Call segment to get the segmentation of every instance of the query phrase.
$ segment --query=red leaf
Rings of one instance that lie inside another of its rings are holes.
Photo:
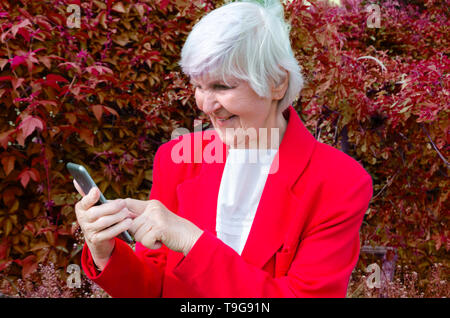
[[[114,4],[111,9],[116,12],[121,13],[126,13],[126,11],[122,3],[121,2],[117,2],[119,3]]]
[[[65,26],[66,18],[66,17],[58,13],[53,12],[49,11],[46,15],[49,20],[54,23],[61,26]]]
[[[62,63],[58,64],[58,67],[63,66],[64,66],[66,70],[72,69],[73,67],[77,73],[81,73],[81,69],[80,68],[76,63],[70,62],[64,62],[66,63]]]
[[[89,129],[81,129],[79,135],[80,133],[80,137],[88,144],[92,146],[94,146],[94,136],[91,130]]]
[[[29,171],[29,172],[31,179],[35,181],[36,182],[38,182],[40,180],[39,173],[35,168],[31,168]]]
[[[14,71],[18,66],[22,64],[26,64],[26,57],[24,56],[16,56],[10,60],[11,66]]]
[[[12,76],[1,76],[0,78],[0,82],[3,81],[11,81],[15,78]]]
[[[50,74],[46,75],[46,77],[47,81],[51,81],[66,82],[64,83],[70,82],[67,79],[59,75],[55,74]]]
[[[108,112],[111,113],[117,117],[119,117],[119,114],[112,108],[105,106],[104,105],[104,109]]]
[[[18,128],[22,130],[24,140],[25,139],[29,136],[29,135],[33,133],[36,128],[42,130],[44,129],[43,123],[39,118],[31,116],[27,116],[25,119],[24,118]]]
[[[11,31],[13,35],[13,37],[15,37],[17,33],[20,29],[32,24],[29,19],[26,19],[17,25],[14,25],[11,29]]]
[[[100,121],[102,116],[103,110],[103,106],[101,105],[96,105],[92,106],[92,107],[94,114],[98,121]]]
[[[18,179],[20,179],[20,181],[23,187],[26,188],[27,184],[28,185],[30,178],[36,182],[37,182],[40,180],[38,171],[36,169],[32,168],[30,169],[26,168],[19,174]]]
[[[33,20],[34,16],[29,13],[29,12],[21,8],[18,8],[18,10],[22,15],[30,20]]]
[[[51,31],[52,29],[52,28],[51,24],[47,22],[46,18],[42,16],[36,16],[35,18],[36,24],[38,24],[41,29],[45,29],[47,31]]]
[[[56,107],[57,106],[57,102],[56,101],[44,100],[39,100],[38,103],[45,106],[49,105],[52,106]]]
[[[165,10],[170,2],[169,0],[161,0],[160,2],[160,6],[161,10]]]
[[[22,37],[26,40],[24,41],[29,42],[31,38],[31,35],[29,31],[25,28],[21,28],[18,32],[18,34],[22,35]]]
[[[15,138],[18,144],[22,146],[23,148],[25,144],[25,139],[23,133],[23,131],[19,129],[20,130],[17,130],[16,136]]]
[[[2,165],[5,172],[6,176],[10,174],[10,172],[14,169],[15,157],[13,156],[6,156],[8,157],[3,157],[1,160]]]
[[[91,74],[96,75],[102,74],[105,73],[113,74],[113,71],[110,69],[106,67],[100,65],[96,65],[94,66],[90,66],[86,68],[85,67],[85,71]]]
[[[73,113],[66,113],[65,116],[67,120],[68,120],[71,125],[74,125],[75,124],[77,120],[77,116]]]
[[[19,180],[20,178],[20,182],[25,189],[29,181],[30,177],[30,176],[27,170],[24,170],[18,177]]]
[[[10,140],[10,136],[14,131],[15,133],[15,129],[11,129],[11,130],[4,132],[0,133],[0,145],[5,149],[7,149],[8,143]]]
[[[21,84],[26,80],[23,78],[13,78],[12,81],[12,85],[14,90],[17,90],[18,87],[23,85]]]
[[[37,268],[36,256],[34,255],[30,255],[28,256],[22,260],[22,278],[24,278],[36,270]]]
[[[10,61],[7,59],[0,59],[0,70],[3,70],[4,66]]]

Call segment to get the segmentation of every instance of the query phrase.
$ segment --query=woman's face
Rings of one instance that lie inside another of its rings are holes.
[[[233,148],[256,148],[263,140],[258,136],[261,128],[265,128],[267,133],[267,140],[271,140],[271,128],[285,128],[285,120],[281,113],[277,111],[277,106],[278,100],[271,97],[265,98],[260,97],[256,93],[246,81],[235,79],[227,79],[228,85],[221,80],[207,76],[191,78],[191,82],[195,88],[195,95],[197,107],[209,116],[214,127],[218,133],[222,141]],[[267,148],[271,148],[270,141]],[[243,138],[244,135],[249,138]]]

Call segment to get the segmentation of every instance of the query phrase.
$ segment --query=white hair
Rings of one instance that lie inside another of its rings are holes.
[[[284,10],[279,1],[266,1],[262,4],[249,1],[241,2],[232,2],[212,11],[203,17],[192,29],[182,49],[180,65],[184,73],[192,77],[207,75],[220,78],[226,82],[227,77],[235,78],[247,81],[255,92],[262,97],[269,97],[271,84],[280,84],[285,78],[285,69],[289,75],[289,84],[284,97],[279,102],[278,107],[282,111],[288,107],[295,99],[303,87],[304,82],[300,67],[293,53],[290,43],[289,35],[290,27],[284,19]]]

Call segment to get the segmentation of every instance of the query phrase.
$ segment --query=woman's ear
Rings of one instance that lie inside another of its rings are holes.
[[[289,74],[285,69],[285,76],[283,80],[278,85],[274,85],[274,86],[272,89],[272,96],[273,100],[282,100],[285,95],[288,87],[289,81]]]

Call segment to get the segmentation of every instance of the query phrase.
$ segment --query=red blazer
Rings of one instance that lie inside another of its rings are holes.
[[[318,142],[303,124],[294,108],[290,106],[284,114],[289,123],[277,154],[279,162],[278,171],[268,176],[248,239],[241,256],[216,237],[215,226],[218,193],[225,162],[217,163],[174,163],[171,159],[171,151],[180,141],[192,140],[192,158],[201,154],[205,147],[215,142],[223,148],[225,157],[227,146],[222,143],[214,129],[187,134],[163,144],[158,150],[154,159],[153,182],[150,198],[160,200],[166,207],[200,227],[204,232],[186,257],[170,250],[164,246],[158,250],[149,250],[138,242],[134,250],[117,238],[115,248],[107,265],[101,273],[96,272],[89,250],[85,244],[82,254],[82,266],[87,276],[114,297],[345,297],[350,276],[358,260],[360,249],[359,229],[373,193],[371,177],[356,160],[329,145]]]

